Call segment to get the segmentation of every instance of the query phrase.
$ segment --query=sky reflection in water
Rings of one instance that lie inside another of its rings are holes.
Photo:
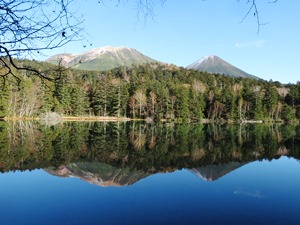
[[[0,175],[0,182],[1,190],[0,199],[1,225],[30,224],[153,224],[300,224],[300,216],[298,212],[300,204],[300,164],[297,160],[282,156],[279,160],[266,161],[249,163],[214,181],[204,181],[188,170],[182,170],[171,173],[157,174],[145,178],[130,186],[118,187],[101,187],[87,183],[77,178],[62,178],[51,175],[42,170],[35,170],[31,172],[8,172]]]

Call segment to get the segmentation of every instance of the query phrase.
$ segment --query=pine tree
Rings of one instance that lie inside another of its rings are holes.
[[[117,116],[119,117],[124,116],[122,117],[127,117],[127,109],[129,97],[129,93],[127,88],[127,84],[122,82],[121,81],[118,87],[118,111]]]
[[[175,106],[176,110],[175,114],[177,118],[185,122],[188,122],[189,120],[189,89],[183,86],[178,86],[180,87],[176,87],[175,91],[176,95],[176,102]]]
[[[109,99],[108,101],[109,95],[109,89],[107,86],[107,82],[103,80],[102,80],[98,82],[97,82],[96,86],[91,96],[91,107],[93,108],[95,116],[107,116],[108,113],[107,110]]]
[[[276,108],[275,108],[278,102],[279,98],[278,92],[277,91],[275,87],[270,84],[267,84],[265,88],[264,104],[265,104],[269,114],[270,119],[274,119],[274,115]]]
[[[52,111],[54,110],[54,102],[55,102],[54,98],[54,94],[52,89],[54,89],[53,84],[49,82],[47,85],[43,83],[42,82],[40,89],[41,87],[41,103],[40,114]]]
[[[286,121],[292,121],[296,119],[295,110],[293,107],[287,104],[285,104],[283,108],[282,116],[282,120],[283,119]]]
[[[86,115],[89,110],[89,103],[88,99],[87,94],[82,85],[73,85],[73,87],[71,87],[70,94],[70,96],[71,114],[75,116],[84,115]]]
[[[0,91],[0,118],[7,116],[8,110],[9,94],[10,92],[9,87],[10,86],[6,85],[1,87],[3,88]]]
[[[69,84],[70,82],[64,70],[55,81],[55,89],[53,95],[55,99],[54,102],[54,111],[65,114],[69,115],[71,111],[71,105],[70,86]]]

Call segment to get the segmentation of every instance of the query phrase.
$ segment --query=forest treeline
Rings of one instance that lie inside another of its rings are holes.
[[[99,162],[111,165],[117,168],[128,168],[132,170],[140,170],[148,173],[165,172],[185,168],[194,168],[202,166],[227,164],[233,162],[248,162],[265,159],[270,160],[286,156],[300,160],[300,126],[293,124],[280,125],[252,124],[238,124],[234,125],[224,124],[150,124],[138,122],[68,122],[59,124],[55,126],[45,126],[35,122],[12,121],[8,122],[0,121],[0,172],[19,170],[31,170],[39,168],[57,167],[71,163],[84,162]]]
[[[150,119],[155,121],[164,120],[183,122],[194,122],[206,120],[215,121],[239,122],[249,120],[260,121],[280,121],[297,122],[300,118],[300,83],[284,85],[278,82],[240,78],[236,78],[181,68],[171,65],[149,64],[127,68],[121,67],[106,72],[84,71],[62,68],[45,63],[24,60],[17,63],[44,71],[48,71],[47,76],[54,80],[50,81],[33,75],[28,71],[15,71],[14,81],[18,78],[20,82],[6,81],[2,88],[0,96],[0,117],[36,117],[48,112],[56,112],[65,116],[108,116]]]

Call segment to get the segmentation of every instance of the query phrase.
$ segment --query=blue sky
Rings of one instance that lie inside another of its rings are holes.
[[[250,5],[245,4],[246,1],[239,1],[234,0],[226,1],[208,0],[204,1],[196,0],[183,1],[175,0],[166,1],[162,6],[158,4],[154,9],[154,18],[144,19],[143,15],[138,16],[135,1],[129,1],[116,6],[115,1],[107,0],[100,4],[95,0],[86,0],[81,2],[77,13],[85,18],[84,24],[88,39],[92,46],[83,47],[86,43],[76,42],[70,43],[63,47],[46,53],[50,55],[66,52],[77,53],[98,47],[108,46],[124,46],[133,48],[154,59],[184,67],[207,55],[216,55],[247,72],[267,80],[279,81],[283,83],[294,83],[300,80],[300,42],[299,15],[300,1],[294,0],[280,0],[275,4],[267,3],[269,0],[260,0],[258,4],[261,22],[268,24],[261,26],[258,34],[256,21],[252,12],[241,24],[241,21],[247,12]]]

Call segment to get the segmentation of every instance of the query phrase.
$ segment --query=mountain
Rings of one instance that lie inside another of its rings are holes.
[[[240,77],[245,78],[260,79],[260,78],[253,75],[249,74],[238,68],[230,64],[224,60],[217,56],[216,56],[210,55],[212,56],[206,56],[187,66],[188,69],[192,69],[210,73],[218,74],[222,74],[233,77]]]
[[[119,187],[131,185],[137,182],[142,179],[153,174],[145,171],[127,168],[118,168],[108,164],[100,162],[78,162],[76,163],[71,163],[67,165],[62,165],[57,168],[51,167],[43,169],[50,174],[61,177],[73,177],[78,178],[86,182],[96,185],[104,187],[112,186]],[[229,163],[220,165],[211,165],[194,168],[188,170],[198,177],[206,181],[214,181],[248,163],[232,162]]]
[[[129,67],[133,65],[139,65],[149,63],[162,63],[145,55],[144,55],[135,49],[131,48],[124,47],[120,47],[104,46],[106,47],[97,48],[77,54],[67,53],[58,54],[50,57],[45,61],[57,65],[60,61],[63,66],[73,68],[84,70],[102,71],[106,71],[117,67],[124,66]],[[187,68],[216,74],[222,74],[233,77],[240,77],[244,78],[261,79],[253,75],[249,74],[234,66],[217,56],[206,56],[186,67]]]
[[[112,69],[121,66],[127,66],[129,67],[133,65],[139,65],[149,63],[159,63],[158,61],[144,55],[136,50],[131,48],[121,47],[117,47],[105,46],[107,47],[98,48],[94,49],[78,54],[65,53],[52,56],[45,61],[57,65],[61,61],[62,65],[68,67],[80,69],[85,70],[104,71]]]
[[[231,163],[220,165],[209,165],[205,167],[200,167],[192,169],[190,169],[191,172],[202,179],[206,181],[214,181],[235,170],[241,167],[247,163],[232,162]]]
[[[104,187],[113,186],[117,187],[130,185],[150,175],[150,174],[143,172],[144,171],[131,170],[128,168],[117,168],[107,164],[98,162],[80,162],[76,163],[72,163],[65,166],[61,166],[58,168],[51,168],[43,169],[48,173],[56,176],[65,177],[75,177],[87,182],[93,184]]]

